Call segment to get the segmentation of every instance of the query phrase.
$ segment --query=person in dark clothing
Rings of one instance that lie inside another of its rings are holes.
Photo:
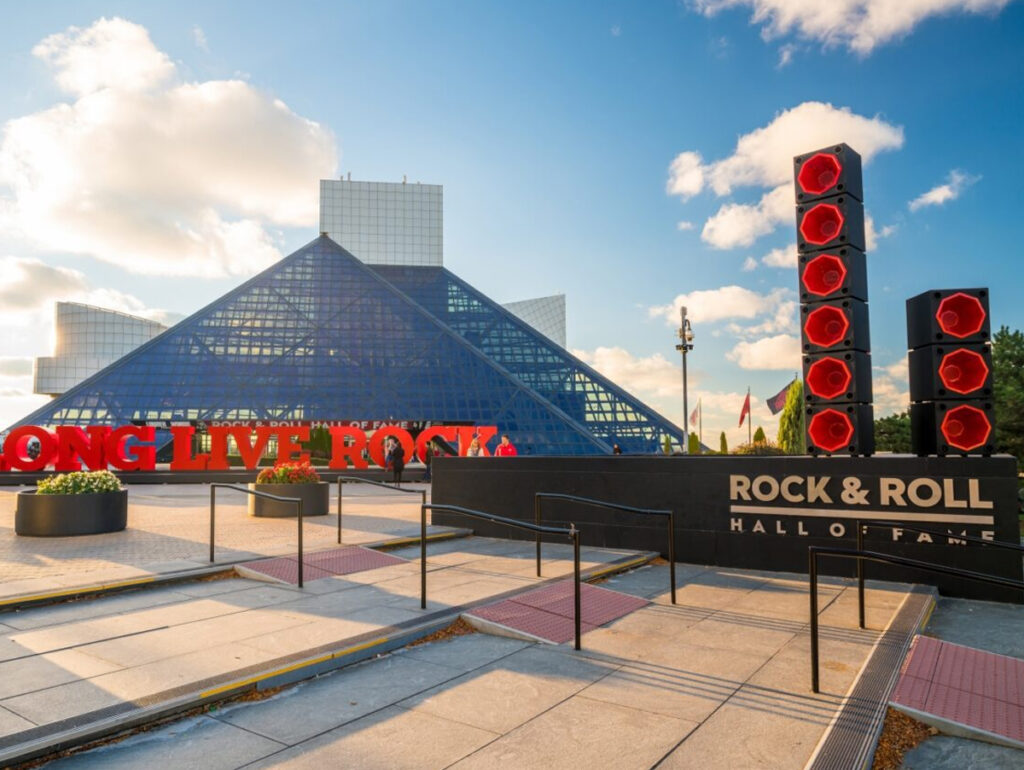
[[[401,482],[402,473],[404,469],[404,457],[405,453],[401,442],[395,440],[390,451],[390,458],[393,475],[393,483],[400,486]]]
[[[432,442],[428,441],[424,447],[422,461],[425,466],[425,471],[423,477],[423,481],[427,483],[431,482],[431,465],[432,459],[435,454],[435,450]]]
[[[621,447],[616,443],[614,444],[613,445],[613,454],[616,455],[621,455],[622,453]]]

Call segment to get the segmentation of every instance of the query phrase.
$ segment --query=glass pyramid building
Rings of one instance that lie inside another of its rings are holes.
[[[177,422],[303,420],[373,420],[492,425],[510,435],[522,454],[580,455],[610,453],[615,442],[627,453],[656,453],[667,435],[674,445],[681,443],[681,430],[441,266],[369,266],[325,236],[320,237],[87,379],[17,423],[48,426]]]

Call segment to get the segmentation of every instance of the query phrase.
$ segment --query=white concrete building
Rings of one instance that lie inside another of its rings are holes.
[[[53,356],[35,359],[33,391],[38,394],[57,396],[164,331],[167,327],[154,321],[111,310],[73,302],[57,302],[55,310],[56,345]]]

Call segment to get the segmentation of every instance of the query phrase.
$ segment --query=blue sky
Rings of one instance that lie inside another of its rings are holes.
[[[991,285],[994,323],[1024,328],[1019,289],[1022,114],[1024,110],[1024,3],[1001,0],[926,0],[908,17],[898,0],[836,0],[826,15],[791,0],[652,2],[445,2],[307,3],[286,11],[277,3],[48,3],[8,13],[0,51],[0,253],[9,281],[0,291],[0,422],[7,425],[34,405],[26,361],[49,351],[52,301],[65,297],[170,319],[191,313],[270,262],[316,236],[316,179],[351,171],[354,179],[437,182],[445,186],[445,264],[499,302],[565,291],[568,296],[568,347],[674,419],[681,419],[681,392],[672,319],[681,294],[691,309],[697,344],[690,360],[691,400],[704,399],[706,442],[726,428],[734,444],[742,394],[753,389],[755,425],[776,426],[761,400],[784,386],[797,366],[796,271],[787,261],[795,231],[776,170],[794,153],[845,139],[866,155],[865,202],[877,235],[868,263],[877,411],[889,412],[906,402],[904,299],[929,288]],[[681,153],[689,176],[672,179],[670,168]]]

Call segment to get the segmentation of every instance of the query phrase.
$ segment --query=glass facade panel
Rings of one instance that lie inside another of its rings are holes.
[[[613,441],[629,452],[657,452],[664,434],[679,442],[682,432],[541,334],[441,267],[368,267],[327,237],[321,237],[89,378],[17,424],[122,424],[142,420],[408,420],[492,424],[511,435],[523,454],[593,454],[610,452]]]

